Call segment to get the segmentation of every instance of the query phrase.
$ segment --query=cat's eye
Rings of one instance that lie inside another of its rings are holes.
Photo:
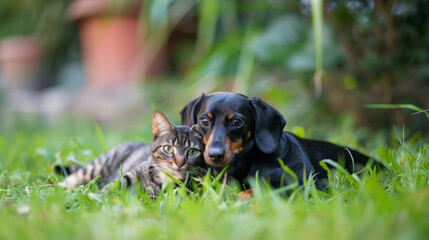
[[[232,126],[235,127],[241,127],[243,125],[243,121],[239,119],[234,119],[232,122]]]
[[[164,145],[163,147],[163,151],[168,154],[172,154],[174,151],[173,147],[169,145]]]
[[[199,151],[198,149],[192,148],[193,149],[189,149],[187,153],[188,156],[190,157],[194,157],[198,155]]]
[[[207,118],[204,118],[200,119],[200,124],[203,126],[207,127],[209,124],[209,120]]]

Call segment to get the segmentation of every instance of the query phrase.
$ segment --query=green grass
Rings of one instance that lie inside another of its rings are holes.
[[[224,186],[208,177],[199,180],[201,191],[188,194],[182,187],[175,191],[171,186],[167,186],[157,200],[149,199],[144,192],[124,190],[118,190],[102,198],[96,194],[98,187],[93,183],[73,189],[41,186],[48,183],[60,181],[61,177],[52,174],[49,167],[59,161],[76,161],[87,162],[102,152],[105,147],[110,147],[122,141],[143,139],[147,141],[151,139],[149,127],[142,123],[141,130],[121,133],[103,130],[88,122],[63,120],[52,125],[46,125],[36,121],[27,121],[5,127],[0,133],[0,239],[199,239],[395,239],[425,239],[429,234],[429,172],[429,146],[418,134],[407,138],[401,133],[393,133],[389,139],[375,140],[372,149],[366,149],[388,166],[384,171],[369,171],[361,177],[336,171],[331,179],[330,186],[325,192],[320,192],[311,187],[313,181],[307,181],[305,190],[293,190],[289,197],[279,195],[265,186],[262,182],[253,185],[256,193],[254,199],[243,201],[238,199],[238,190],[234,185]]]

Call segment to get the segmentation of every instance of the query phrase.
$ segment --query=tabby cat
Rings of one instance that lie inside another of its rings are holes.
[[[139,178],[142,189],[146,190],[151,189],[154,196],[158,194],[162,184],[166,180],[170,179],[164,172],[181,181],[185,179],[187,172],[200,174],[204,174],[202,153],[204,150],[204,145],[202,139],[202,135],[192,127],[178,126],[173,126],[162,112],[157,111],[153,114],[152,121],[153,131],[154,137],[151,145],[138,142],[125,142],[113,148],[90,163],[83,167],[70,167],[67,171],[74,172],[59,183],[58,186],[73,187],[87,183],[96,176],[100,176],[99,181],[103,184],[109,183],[118,179],[121,174],[121,168],[124,173],[120,181],[122,186],[130,186],[135,184]]]

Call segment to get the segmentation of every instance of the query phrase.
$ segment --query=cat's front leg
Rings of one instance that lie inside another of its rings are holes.
[[[147,166],[140,166],[124,174],[120,179],[121,187],[128,187],[132,186],[136,187],[137,182],[140,182],[140,188],[148,193],[148,195],[154,198],[158,195],[162,187],[157,178],[156,176],[154,179],[153,173],[149,170]]]
[[[150,197],[155,198],[159,195],[159,193],[161,190],[162,185],[158,184],[154,182],[146,181],[141,181],[141,189],[145,191]]]
[[[137,178],[133,172],[131,171],[126,173],[119,179],[116,179],[112,181],[106,185],[101,189],[99,193],[104,195],[105,194],[115,189],[112,189],[116,187],[112,186],[119,180],[121,190],[123,188],[127,188],[134,185],[135,183],[135,179]]]
[[[157,197],[160,191],[163,183],[159,181],[159,177],[151,171],[150,172],[149,166],[143,166],[139,166],[132,170],[126,173],[119,179],[121,188],[135,187],[137,182],[140,182],[140,188],[145,191],[153,198]],[[109,193],[112,189],[112,185],[118,180],[114,180],[109,184],[104,187],[100,192],[102,194]]]

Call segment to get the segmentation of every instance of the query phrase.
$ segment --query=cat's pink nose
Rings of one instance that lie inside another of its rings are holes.
[[[178,167],[180,168],[184,165],[185,165],[186,162],[184,158],[182,157],[176,156],[175,158],[175,162]]]

